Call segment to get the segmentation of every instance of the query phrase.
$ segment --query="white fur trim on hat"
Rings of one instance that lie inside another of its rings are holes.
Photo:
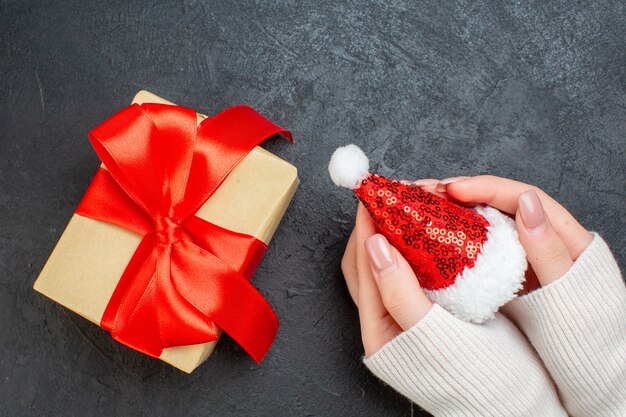
[[[445,308],[457,317],[463,320],[475,323],[481,323],[493,317],[498,308],[514,298],[516,294],[522,287],[527,266],[526,255],[519,241],[514,221],[497,210],[490,207],[480,206],[474,209],[486,218],[490,225],[487,229],[487,239],[476,259],[473,268],[466,268],[457,276],[453,285],[437,290],[424,290],[429,299]]]
[[[369,173],[369,162],[367,157],[363,151],[357,146],[353,144],[350,144],[336,149],[331,158],[328,168],[331,179],[336,185],[352,189],[358,188],[360,183]]]

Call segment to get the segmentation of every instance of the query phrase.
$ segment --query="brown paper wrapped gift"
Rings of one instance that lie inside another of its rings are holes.
[[[115,225],[74,214],[34,285],[34,289],[96,324],[100,323],[103,313],[120,278],[141,240],[139,235]],[[230,230],[251,235],[268,245],[299,183],[295,167],[257,146],[238,164],[218,189],[196,214],[200,218]],[[216,345],[216,341],[202,344],[165,348],[160,359],[186,372],[190,372],[207,359]],[[132,103],[171,103],[145,91],[139,91]],[[206,117],[198,114],[198,123]]]

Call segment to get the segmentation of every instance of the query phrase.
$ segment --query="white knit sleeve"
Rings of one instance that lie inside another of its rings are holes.
[[[615,416],[626,417],[626,288],[618,267],[607,245],[600,236],[595,235],[593,241],[564,276],[547,286],[516,299],[507,305],[504,311],[525,333],[539,354],[555,382],[564,407],[572,417]]]
[[[379,378],[435,416],[491,416],[496,417],[519,416],[567,416],[558,400],[555,388],[537,356],[524,337],[510,321],[500,314],[487,323],[476,325],[459,320],[435,303],[430,311],[415,325],[395,338],[370,357],[364,360],[367,367]]]

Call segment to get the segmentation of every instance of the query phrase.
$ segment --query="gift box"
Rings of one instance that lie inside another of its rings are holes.
[[[248,346],[257,344],[256,338],[265,338],[254,359],[259,360],[275,336],[255,323],[253,304],[259,304],[263,314],[269,314],[248,280],[261,257],[264,248],[270,241],[299,183],[295,167],[256,145],[248,152],[242,152],[242,157],[225,177],[214,180],[216,187],[195,213],[192,221],[205,228],[206,233],[190,232],[194,239],[208,240],[201,250],[188,242],[194,240],[177,227],[159,226],[146,237],[129,226],[121,227],[109,219],[101,220],[99,210],[116,214],[125,201],[111,203],[110,198],[95,197],[96,203],[83,201],[71,219],[34,285],[34,289],[92,322],[103,326],[108,320],[113,337],[136,349],[155,356],[181,370],[189,373],[209,357],[214,349],[221,330],[231,328]],[[231,109],[217,115],[213,124],[237,124],[226,128],[237,133],[241,129],[257,134],[257,121],[266,128],[272,124],[250,109],[239,109],[227,113]],[[145,289],[139,288],[139,299],[125,285],[141,285],[142,275],[122,278],[144,265],[137,258],[147,240],[156,256],[154,276]],[[228,152],[220,147],[225,145],[216,142],[207,159],[213,159],[204,165],[193,160],[190,174],[204,175],[223,159],[217,151]],[[87,192],[93,194],[92,188],[102,188],[107,178],[117,175],[124,189],[124,174],[104,162]],[[196,275],[198,290],[194,283],[182,282],[178,272],[180,262],[189,256],[205,257],[185,269]],[[217,257],[231,257],[230,252],[238,250],[239,240],[252,243],[245,247],[252,253],[239,256],[238,271]],[[141,105],[148,103],[173,104],[146,91],[140,91],[132,102]],[[132,106],[126,113],[135,114],[138,121],[126,130],[132,130],[145,119],[140,106]],[[158,123],[169,123],[170,105],[151,108],[154,114],[166,113]],[[177,321],[188,319],[192,336],[180,333]],[[111,134],[105,124],[96,134],[127,135],[123,127]],[[216,332],[215,340],[195,344],[212,331]],[[230,120],[240,111],[252,121]],[[213,133],[205,127],[204,137],[218,136],[224,132]],[[169,269],[163,272],[161,257],[167,258]],[[173,340],[194,342],[170,347]],[[196,321],[199,333],[205,332],[203,337],[193,335]],[[165,343],[162,349],[148,346],[152,343]],[[104,141],[99,152],[113,146]],[[156,155],[167,161],[167,150]],[[207,117],[198,113],[197,124]],[[182,317],[170,318],[165,312],[176,317],[180,308]],[[156,305],[151,307],[146,299],[155,300]],[[162,244],[160,239],[170,239],[170,244]],[[228,288],[231,281],[240,287]],[[145,350],[141,337],[147,338]],[[216,269],[218,276],[213,276],[211,268]],[[116,165],[116,158],[111,158],[111,165]],[[167,307],[158,303],[165,299]],[[158,330],[146,330],[155,325]],[[136,301],[140,307],[131,308]],[[195,181],[201,187],[204,181]],[[228,308],[230,304],[241,307]]]

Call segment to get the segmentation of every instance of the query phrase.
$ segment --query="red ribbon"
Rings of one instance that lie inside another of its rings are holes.
[[[197,211],[217,189],[235,166],[258,144],[279,132],[292,140],[289,132],[274,124],[247,106],[232,107],[197,125],[196,113],[192,109],[162,104],[134,104],[117,113],[89,133],[90,142],[108,170],[99,169],[77,209],[77,214],[117,225],[141,235],[142,239],[118,283],[101,320],[101,326],[110,332],[113,338],[128,346],[157,358],[165,347],[195,344],[216,340],[220,327],[245,349],[256,362],[260,362],[271,345],[278,328],[277,318],[269,305],[249,281],[267,246],[253,237],[225,229],[195,216]]]

